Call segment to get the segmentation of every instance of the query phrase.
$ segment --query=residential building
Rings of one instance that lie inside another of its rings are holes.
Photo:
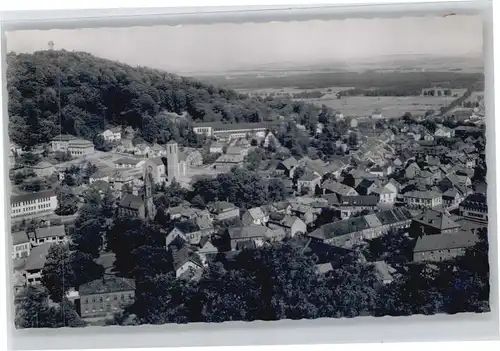
[[[136,287],[135,280],[105,274],[103,278],[92,281],[79,286],[78,291],[80,297],[81,317],[85,319],[104,319],[111,318],[117,313],[122,312],[128,306],[134,303],[135,297],[135,289]]]
[[[49,242],[50,243],[60,244],[66,241],[66,236],[65,225],[59,225],[55,226],[51,226],[43,227],[36,228],[34,232],[29,233],[30,242],[32,246],[37,246],[41,244]]]
[[[409,232],[411,236],[415,238],[424,235],[432,235],[456,233],[461,230],[461,225],[457,223],[452,220],[451,216],[442,211],[428,210],[423,213],[413,218],[411,223]]]
[[[269,218],[268,227],[272,230],[282,229],[286,237],[290,237],[291,238],[300,233],[305,235],[307,232],[307,228],[306,223],[299,218],[295,216],[277,213],[272,213]]]
[[[277,170],[283,170],[285,175],[286,176],[290,178],[294,178],[294,172],[297,166],[298,166],[298,162],[294,157],[290,157],[280,162],[277,167]]]
[[[114,161],[114,163],[116,168],[137,168],[142,167],[145,161],[144,160],[139,158],[124,157]]]
[[[338,208],[340,212],[341,219],[346,219],[365,210],[372,211],[376,209],[379,201],[378,195],[359,195],[357,196],[342,196],[339,200]]]
[[[308,172],[303,175],[297,180],[297,190],[299,194],[305,194],[303,193],[312,194],[316,193],[317,189],[320,189],[321,180],[321,176],[312,172]]]
[[[23,275],[26,280],[27,285],[37,285],[41,283],[41,272],[45,264],[47,255],[51,246],[54,245],[51,243],[45,243],[31,249],[25,267],[24,265]]]
[[[12,232],[12,259],[20,259],[28,257],[30,253],[31,248],[31,244],[28,236],[25,231]]]
[[[145,143],[141,143],[134,146],[133,151],[134,155],[148,158],[151,151],[151,146]]]
[[[373,214],[357,217],[326,224],[310,233],[307,236],[313,240],[334,246],[339,246],[345,248],[352,248],[357,245],[363,243],[363,241],[379,237],[391,230],[396,230],[409,227],[413,216],[406,208],[396,208],[391,210],[378,212]]]
[[[167,234],[166,239],[166,246],[168,247],[169,244],[178,237],[192,245],[198,245],[203,237],[211,235],[214,231],[214,229],[210,222],[206,223],[207,219],[199,219],[197,220],[183,221],[175,223],[174,228]]]
[[[121,127],[111,127],[113,128],[106,129],[101,135],[105,141],[113,142],[114,141],[120,141],[121,139]]]
[[[471,231],[462,231],[457,233],[432,235],[419,237],[415,245],[413,256],[413,260],[416,262],[440,262],[464,255],[467,249],[474,246],[479,238]]]
[[[209,153],[218,153],[222,154],[224,149],[224,144],[216,142],[215,142],[210,145]]]
[[[448,128],[443,126],[444,127],[441,127],[437,128],[434,134],[435,137],[448,138],[450,138],[454,136],[454,132],[453,129]]]
[[[214,162],[213,167],[215,170],[219,170],[222,172],[226,172],[230,171],[233,167],[239,167],[243,165],[244,157],[243,155],[231,155],[223,154]]]
[[[229,238],[232,251],[240,250],[246,247],[259,247],[263,245],[266,237],[266,233],[268,229],[264,226],[258,225],[249,225],[251,226],[236,227],[232,227],[227,229],[227,234]]]
[[[377,182],[374,181],[376,180],[363,178],[359,182],[356,186],[355,188],[356,192],[360,195],[370,195],[372,191],[378,187]]]
[[[11,204],[11,218],[28,218],[42,214],[52,214],[58,206],[58,201],[54,189],[47,190],[34,193],[19,195],[13,195],[10,200]]]
[[[449,210],[452,210],[458,207],[461,202],[464,198],[461,193],[462,192],[458,191],[455,187],[447,190],[442,194],[443,203],[443,207]]]
[[[396,200],[397,194],[398,196],[398,191],[396,187],[393,183],[389,182],[383,186],[380,186],[376,188],[371,191],[371,194],[374,195],[378,196],[379,202],[383,204],[393,204]]]
[[[434,208],[438,207],[442,205],[442,194],[434,191],[411,191],[403,194],[404,201],[409,207],[414,208]]]
[[[264,225],[268,222],[269,218],[269,213],[266,212],[268,211],[263,211],[261,207],[256,207],[254,208],[248,209],[242,216],[242,223],[247,226],[252,224],[259,225]]]
[[[486,222],[488,221],[488,211],[487,198],[485,194],[479,193],[474,193],[469,195],[460,203],[459,207],[459,211],[460,215],[466,218],[477,221]]]
[[[219,201],[208,204],[207,208],[213,217],[217,220],[225,220],[235,218],[239,219],[240,215],[240,209],[233,204],[225,201]]]
[[[189,250],[185,247],[178,250],[174,249],[172,253],[173,259],[173,263],[174,269],[176,273],[176,278],[188,280],[198,280],[201,276],[203,272],[204,266],[201,258],[195,253],[189,252]]]
[[[416,162],[413,162],[408,165],[405,170],[405,178],[410,179],[412,179],[416,177],[421,171],[421,169]]]
[[[351,187],[330,179],[327,180],[326,180],[322,183],[321,187],[324,191],[325,194],[332,193],[336,194],[340,196],[354,196],[358,195],[357,191]]]

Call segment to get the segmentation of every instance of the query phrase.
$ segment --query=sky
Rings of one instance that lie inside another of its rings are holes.
[[[89,52],[97,56],[133,65],[139,65],[168,70],[174,73],[235,70],[264,65],[284,62],[298,65],[353,60],[363,60],[385,56],[409,54],[444,56],[482,55],[483,46],[482,33],[482,20],[480,16],[457,15],[445,17],[386,18],[374,19],[354,19],[323,21],[284,22],[166,26],[111,28],[86,28],[80,29],[15,31],[7,33],[7,50],[19,53],[48,49],[48,41],[54,41],[54,49],[62,49]]]

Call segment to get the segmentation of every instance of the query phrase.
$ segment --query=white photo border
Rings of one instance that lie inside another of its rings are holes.
[[[322,20],[348,18],[369,18],[415,16],[437,16],[452,12],[459,14],[478,14],[484,18],[483,36],[485,61],[486,147],[489,216],[490,304],[492,313],[472,314],[396,317],[358,317],[351,319],[322,319],[299,321],[284,320],[273,322],[229,322],[218,324],[193,323],[186,325],[176,325],[121,327],[90,327],[79,329],[45,329],[15,330],[13,323],[13,310],[10,274],[6,274],[5,282],[9,288],[3,289],[0,303],[6,306],[6,313],[0,313],[6,321],[10,349],[43,349],[130,348],[214,346],[274,345],[387,342],[469,340],[485,340],[497,338],[499,330],[498,271],[498,233],[497,177],[497,132],[500,128],[495,121],[495,103],[493,53],[493,22],[492,5],[490,1],[456,1],[391,5],[359,5],[351,6],[329,5],[177,8],[70,10],[12,12],[2,13],[2,88],[3,116],[1,137],[5,151],[8,144],[8,130],[5,57],[6,53],[5,32],[12,30],[160,25],[256,22]],[[5,230],[5,244],[0,257],[0,272],[11,272],[10,253],[10,219],[8,201],[9,188],[6,153],[1,153],[2,167],[0,175],[2,181],[0,210]]]

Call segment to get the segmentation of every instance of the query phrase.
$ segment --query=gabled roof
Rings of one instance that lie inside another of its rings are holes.
[[[109,293],[118,292],[124,292],[135,291],[135,280],[119,277],[106,275],[102,278],[84,284],[80,286],[78,290],[80,295],[89,295]]]
[[[136,195],[130,194],[126,194],[120,202],[119,206],[125,208],[133,209],[135,210],[139,210],[142,205],[144,205],[144,203],[141,197]]]
[[[32,271],[41,270],[44,266],[46,261],[46,257],[48,253],[50,248],[54,244],[50,243],[44,243],[33,248],[31,251],[26,263],[25,268],[26,271]]]
[[[447,234],[425,235],[419,238],[416,243],[414,250],[415,253],[421,252],[443,250],[459,248],[466,248],[474,246],[478,240],[478,238],[473,232],[469,231],[462,231],[458,233]]]
[[[155,157],[150,159],[149,158],[150,162],[151,162],[157,166],[161,166],[165,164],[164,163],[162,157]]]
[[[353,188],[333,180],[325,180],[321,186],[322,188],[344,196],[349,194],[350,193],[358,193]]]
[[[45,238],[49,237],[58,236],[64,236],[66,235],[65,231],[65,227],[64,225],[60,225],[58,226],[54,226],[38,228],[35,229],[35,234],[37,239]]]
[[[418,216],[413,219],[415,222],[419,223],[435,228],[439,230],[447,230],[451,229],[460,228],[461,226],[455,222],[446,214],[440,211],[433,210],[429,210]]]
[[[212,213],[220,214],[221,213],[237,208],[235,205],[226,201],[216,201],[218,202],[211,203],[207,206]]]
[[[17,245],[25,243],[29,243],[29,239],[27,233],[24,231],[19,231],[17,232],[13,232],[12,235],[12,243],[13,245]]]
[[[267,229],[265,226],[257,225],[251,225],[249,226],[228,228],[228,232],[231,239],[240,239],[249,238],[247,239],[254,238],[260,238],[264,237]]]
[[[359,195],[355,196],[342,196],[340,203],[341,206],[376,206],[378,203],[378,196],[374,195]]]
[[[294,158],[296,157],[290,157],[283,161],[281,161],[281,163],[286,169],[290,170],[294,167],[298,165],[298,161]]]
[[[178,250],[173,250],[172,254],[173,260],[174,269],[176,270],[189,261],[193,263],[201,268],[203,267],[203,265],[200,258],[197,254],[193,253],[190,253],[188,249],[185,247]]]
[[[265,217],[265,215],[261,208],[259,207],[255,207],[247,210],[250,215],[254,220],[259,219],[261,219]]]
[[[132,165],[136,165],[141,161],[143,160],[135,158],[127,157],[122,157],[124,158],[120,158],[113,163],[118,164],[123,164]]]
[[[487,198],[485,194],[479,193],[475,193],[468,195],[462,202],[459,206],[463,206],[488,211]]]

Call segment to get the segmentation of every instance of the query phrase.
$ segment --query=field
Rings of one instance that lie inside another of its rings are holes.
[[[439,110],[439,108],[447,105],[452,102],[455,98],[451,97],[434,97],[422,96],[400,97],[376,97],[354,96],[353,97],[331,98],[311,99],[303,100],[320,106],[324,104],[329,107],[340,112],[345,116],[351,116],[358,117],[371,116],[377,109],[381,111],[383,116],[389,118],[394,118],[403,116],[407,112],[416,115],[422,115],[429,110]]]

